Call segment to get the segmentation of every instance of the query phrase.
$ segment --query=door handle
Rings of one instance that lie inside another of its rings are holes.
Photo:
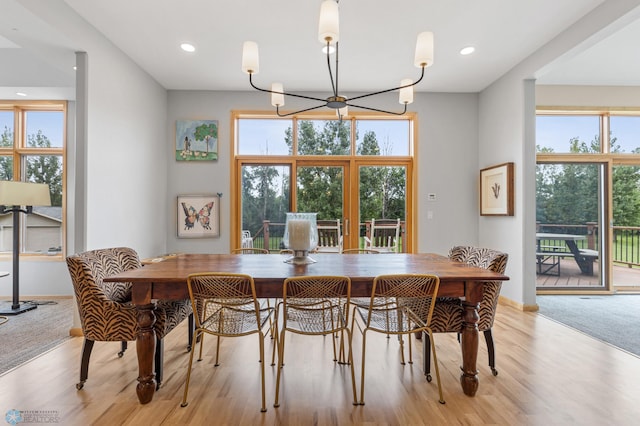
[[[350,219],[346,218],[344,220],[344,227],[343,232],[345,236],[349,236],[349,220]]]

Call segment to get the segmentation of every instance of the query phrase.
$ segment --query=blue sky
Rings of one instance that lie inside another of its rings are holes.
[[[42,130],[43,134],[49,138],[52,147],[62,147],[64,116],[63,112],[55,111],[27,111],[26,127],[27,135],[36,134],[38,130]],[[14,115],[12,111],[0,111],[0,132],[4,131],[5,126],[13,130]]]
[[[538,116],[536,124],[536,143],[542,147],[553,148],[554,152],[569,152],[569,141],[576,136],[583,142],[590,143],[599,133],[599,117],[594,115],[586,116],[571,116],[558,115],[554,116]],[[615,137],[623,152],[632,152],[636,147],[640,147],[640,116],[611,116],[610,123],[612,137]]]
[[[241,143],[239,153],[249,155],[287,155],[288,149],[284,141],[286,129],[292,126],[292,121],[288,119],[277,120],[269,119],[241,119],[239,122],[238,133]],[[357,120],[358,136],[362,137],[366,131],[374,131],[381,147],[388,141],[392,148],[392,155],[409,155],[409,129],[406,120]],[[321,124],[322,120],[317,121]]]

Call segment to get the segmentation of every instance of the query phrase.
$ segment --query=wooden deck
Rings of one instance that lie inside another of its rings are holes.
[[[537,274],[536,281],[537,290],[558,289],[564,290],[577,289],[589,289],[593,290],[602,288],[599,281],[600,266],[599,262],[594,262],[594,272],[591,276],[582,274],[578,266],[573,258],[565,258],[560,260],[560,276]],[[633,269],[623,266],[614,265],[613,273],[614,289],[621,292],[640,292],[640,269]]]

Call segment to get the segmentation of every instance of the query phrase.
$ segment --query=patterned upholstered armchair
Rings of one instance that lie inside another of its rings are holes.
[[[492,330],[501,287],[502,281],[485,282],[483,297],[479,307],[479,314],[478,329],[484,334],[488,352],[489,364],[493,375],[497,376],[498,372],[495,367],[495,353],[492,334]],[[508,255],[492,249],[467,246],[457,246],[450,249],[449,259],[500,273],[504,273],[507,265]],[[458,333],[459,339],[463,324],[463,308],[460,300],[456,298],[438,298],[434,310],[432,321],[432,329],[434,333]],[[430,360],[428,351],[425,351],[425,374],[430,382]]]
[[[122,341],[122,348],[117,356],[122,357],[129,341],[135,340],[138,332],[137,313],[135,306],[131,304],[131,283],[111,283],[103,281],[105,277],[124,271],[141,267],[139,257],[133,249],[122,247],[89,251],[69,256],[66,260],[73,284],[84,338],[80,372],[80,380],[76,387],[81,390],[88,376],[88,368],[91,352],[95,341]],[[155,311],[156,321],[154,326],[157,339],[155,358],[155,370],[157,385],[159,388],[162,380],[162,355],[163,349],[162,338],[192,313],[190,301],[188,299],[177,301],[158,301]],[[189,337],[191,346],[191,331]]]

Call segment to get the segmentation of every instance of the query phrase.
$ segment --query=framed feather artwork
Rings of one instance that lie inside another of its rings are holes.
[[[484,216],[514,216],[514,163],[510,162],[482,169],[480,172],[480,214]]]
[[[220,233],[219,226],[219,195],[181,195],[177,197],[177,236],[180,238],[199,238],[218,237]]]

